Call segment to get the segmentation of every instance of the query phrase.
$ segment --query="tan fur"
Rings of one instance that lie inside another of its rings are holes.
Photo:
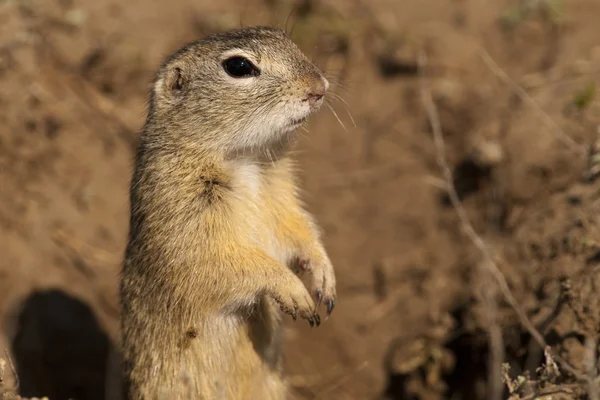
[[[280,30],[261,27],[242,29],[208,37],[185,47],[166,61],[159,70],[152,93],[148,118],[142,135],[131,187],[131,215],[130,236],[121,279],[122,332],[125,386],[129,399],[170,399],[277,400],[286,398],[281,362],[279,309],[318,324],[317,303],[322,300],[330,313],[336,299],[334,270],[321,242],[317,227],[298,199],[292,163],[287,153],[298,124],[291,121],[302,120],[320,107],[322,101],[308,102],[310,94],[325,94],[328,84],[323,75]],[[223,70],[222,61],[229,56],[242,54],[262,70],[258,77],[233,79]],[[312,275],[310,292],[291,268],[299,266]]]

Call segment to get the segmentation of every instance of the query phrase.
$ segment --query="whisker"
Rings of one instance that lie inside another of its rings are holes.
[[[267,149],[266,147],[261,147],[260,150],[261,150],[263,154],[265,159],[268,160]]]
[[[329,69],[325,71],[324,70],[324,74],[332,78],[333,78],[339,79],[347,75],[347,68],[343,67],[339,69]]]
[[[271,151],[268,147],[266,150],[267,150],[268,157],[273,167],[275,164],[273,157],[273,154],[272,156]]]
[[[341,89],[343,91],[348,94],[352,94],[352,90],[350,85],[345,83],[341,83],[341,82],[334,79],[329,78],[326,74],[325,76],[328,81],[329,81],[330,85],[331,86],[337,89]]]
[[[329,108],[335,117],[342,127],[343,129],[347,131],[347,129],[341,120],[332,106],[327,102],[323,103]]]
[[[337,94],[332,92],[328,94],[331,96],[342,103],[355,129],[357,126],[350,110],[350,108],[346,101],[340,96]]]
[[[298,19],[295,19],[293,24],[291,28],[291,30],[288,36],[289,36],[290,38],[294,36],[293,35],[295,28],[297,25]],[[290,15],[294,13],[296,11],[298,11],[298,6],[296,5],[294,6],[292,6],[292,11],[291,9]]]
[[[317,68],[321,69],[320,62],[321,60],[319,59],[320,53],[318,47],[318,42],[314,46],[311,58],[311,62],[317,66]]]
[[[295,7],[292,7],[286,19],[284,27],[284,31],[288,37],[291,37],[293,32],[293,28],[295,27],[295,21],[294,24],[292,26],[292,32],[289,32],[288,34],[288,24],[289,20],[296,10]]]
[[[342,75],[343,70],[327,70],[329,71],[324,71],[325,76],[332,79],[340,79]]]

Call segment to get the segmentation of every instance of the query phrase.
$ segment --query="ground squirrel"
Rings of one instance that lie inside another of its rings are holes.
[[[183,399],[264,400],[285,398],[285,384],[281,374],[280,325],[279,308],[290,315],[308,320],[311,325],[321,323],[316,310],[322,302],[328,316],[334,307],[336,296],[334,271],[314,221],[298,199],[293,164],[287,153],[295,132],[313,111],[319,109],[330,83],[281,30],[267,27],[255,27],[235,30],[207,37],[180,49],[160,67],[151,94],[148,116],[141,136],[130,193],[131,207],[130,231],[121,280],[122,329],[125,389],[129,399]],[[301,270],[311,274],[309,290],[295,272]]]

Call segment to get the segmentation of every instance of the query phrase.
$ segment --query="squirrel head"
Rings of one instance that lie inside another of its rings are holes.
[[[268,149],[281,143],[321,106],[329,84],[321,72],[280,29],[268,27],[250,27],[209,36],[186,46],[169,58],[159,69],[152,91],[149,120],[155,124],[158,131],[179,138],[181,143],[224,155]]]

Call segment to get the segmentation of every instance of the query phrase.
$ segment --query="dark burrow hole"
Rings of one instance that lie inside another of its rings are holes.
[[[456,363],[452,372],[443,378],[448,387],[447,397],[458,400],[469,400],[482,399],[486,398],[485,393],[485,383],[487,379],[487,367],[488,349],[485,336],[474,334],[462,334],[447,344],[447,348],[452,351],[456,359]]]
[[[11,343],[15,366],[20,380],[20,394],[25,397],[41,397],[46,396],[53,400],[104,400],[105,392],[106,363],[109,346],[109,338],[98,324],[90,308],[81,301],[58,290],[34,292],[22,303],[16,313],[16,330]]]
[[[485,400],[489,398],[487,391],[489,346],[487,333],[482,331],[470,333],[464,332],[464,328],[458,326],[455,331],[457,335],[443,346],[454,355],[455,363],[451,371],[441,376],[446,388],[443,393],[437,392],[440,399],[465,400]],[[510,364],[510,373],[513,378],[527,370],[531,376],[535,376],[535,370],[543,364],[543,350],[533,342],[530,335],[521,331],[519,327],[514,327],[513,331],[505,329],[503,333],[505,348],[505,358],[504,362]],[[432,398],[430,393],[410,390],[408,383],[416,378],[424,384],[422,386],[427,387],[425,373],[422,369],[408,374],[388,373],[387,383],[381,398],[387,400],[422,400]],[[558,343],[550,334],[546,339],[550,345]],[[509,395],[505,387],[504,399]]]
[[[448,389],[443,393],[439,393],[440,397],[455,400],[480,400],[485,399],[485,385],[487,370],[486,364],[488,352],[486,344],[479,335],[469,334],[462,334],[446,344],[446,348],[452,352],[455,358],[455,365],[451,372],[441,377]],[[431,398],[419,390],[415,392],[408,387],[409,380],[415,380],[415,373],[419,381],[425,382],[425,371],[420,370],[407,374],[389,373],[387,383],[383,396],[384,400],[422,400]]]
[[[470,159],[466,159],[456,165],[453,171],[453,183],[460,200],[463,200],[470,195],[475,193],[481,189],[483,185],[491,176],[491,168],[487,167],[482,167]],[[448,194],[444,193],[441,198],[442,204],[449,206],[451,203]]]

